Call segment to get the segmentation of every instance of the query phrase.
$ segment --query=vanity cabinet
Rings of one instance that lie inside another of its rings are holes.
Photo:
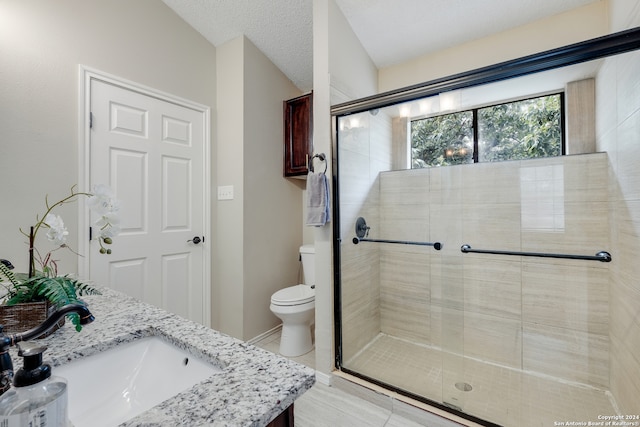
[[[306,176],[308,169],[309,162],[311,161],[313,149],[313,92],[299,97],[284,101],[284,169],[283,173],[285,177]]]
[[[266,427],[294,427],[294,404],[292,404],[270,423]]]

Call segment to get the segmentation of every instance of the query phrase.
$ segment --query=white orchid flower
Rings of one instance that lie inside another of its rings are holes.
[[[114,226],[120,223],[120,219],[118,215],[114,212],[110,212],[99,217],[94,223],[95,226],[100,228],[109,225]]]
[[[87,201],[87,205],[100,216],[104,216],[108,214],[113,214],[119,210],[119,202],[113,196],[113,192],[108,186],[101,184],[94,186],[92,194]]]
[[[49,227],[49,231],[47,232],[47,236],[48,240],[53,242],[57,245],[63,246],[66,242],[66,237],[69,233],[64,225],[64,222],[60,216],[50,213],[46,215],[46,216],[43,222]]]
[[[99,241],[100,247],[100,253],[110,254],[112,250],[104,246],[112,244],[112,238],[120,233],[120,227],[117,225],[121,222],[117,213],[120,207],[118,200],[114,198],[114,194],[110,187],[102,184],[94,186],[91,195],[87,201],[87,205],[98,217],[94,222],[94,239]]]

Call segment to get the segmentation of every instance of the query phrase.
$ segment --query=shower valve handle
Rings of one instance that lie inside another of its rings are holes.
[[[367,226],[366,221],[363,217],[359,217],[356,222],[355,231],[358,238],[363,238],[368,236],[369,231],[371,227]]]

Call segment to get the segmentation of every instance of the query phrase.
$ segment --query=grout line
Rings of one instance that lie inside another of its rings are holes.
[[[393,413],[391,410],[386,420],[382,426],[382,427],[386,427],[389,423],[393,414]]]

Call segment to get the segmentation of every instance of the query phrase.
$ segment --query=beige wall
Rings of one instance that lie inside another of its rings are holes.
[[[378,91],[383,92],[416,84],[509,60],[601,36],[609,33],[608,8],[608,1],[603,0],[516,28],[441,51],[436,52],[396,65],[380,69]]]
[[[607,59],[596,80],[596,133],[597,149],[608,152],[611,171],[610,184],[611,240],[612,252],[617,258],[612,262],[609,292],[611,302],[610,321],[610,366],[611,376],[610,389],[623,414],[632,414],[640,412],[640,402],[637,398],[640,394],[640,358],[637,351],[640,346],[640,320],[638,316],[638,308],[640,304],[640,286],[637,279],[640,274],[640,265],[637,261],[637,248],[640,243],[640,142],[640,90],[637,77],[640,73],[640,53],[637,51]],[[613,0],[611,4],[612,30],[618,31],[640,25],[640,4],[632,0]]]
[[[215,218],[219,244],[214,248],[217,267],[212,273],[216,276],[212,293],[215,304],[213,328],[239,338],[243,336],[243,321],[242,312],[244,305],[244,238],[243,205],[242,200],[244,193],[243,184],[244,162],[244,39],[239,37],[217,48],[217,83],[218,99],[216,108],[218,120],[217,135],[218,141],[225,141],[219,145],[216,160],[216,171],[218,186],[234,185],[234,200],[218,201]]]
[[[217,174],[220,185],[234,185],[234,200],[218,201],[217,222],[219,240],[216,249],[217,270],[218,322],[220,331],[244,340],[251,339],[278,325],[280,321],[269,309],[271,295],[278,290],[297,283],[298,267],[298,249],[302,242],[302,181],[282,177],[283,101],[300,95],[300,91],[246,37],[240,37],[218,47],[218,138],[221,142],[218,153]]]
[[[272,314],[269,308],[271,295],[278,290],[298,283],[299,261],[299,248],[302,243],[302,189],[305,181],[283,178],[283,100],[302,95],[293,83],[263,54],[249,41],[245,38],[244,57],[244,153],[243,157],[244,251],[244,339],[252,338],[279,324],[280,320]]]
[[[18,232],[18,227],[28,227],[42,211],[45,193],[55,201],[67,194],[69,188],[78,182],[78,110],[79,64],[84,65],[165,92],[209,106],[214,107],[216,102],[215,74],[216,70],[215,48],[160,1],[152,0],[129,1],[125,0],[102,1],[98,0],[5,0],[0,3],[0,100],[1,112],[0,173],[3,181],[0,187],[2,236],[0,240],[0,257],[11,259],[19,270],[26,271],[27,262],[25,238]],[[77,249],[77,206],[70,205],[60,211],[70,231],[69,244]],[[60,257],[65,272],[76,271],[77,258],[68,252]],[[215,155],[215,137],[212,136],[210,152]],[[210,122],[215,129],[215,115]]]

